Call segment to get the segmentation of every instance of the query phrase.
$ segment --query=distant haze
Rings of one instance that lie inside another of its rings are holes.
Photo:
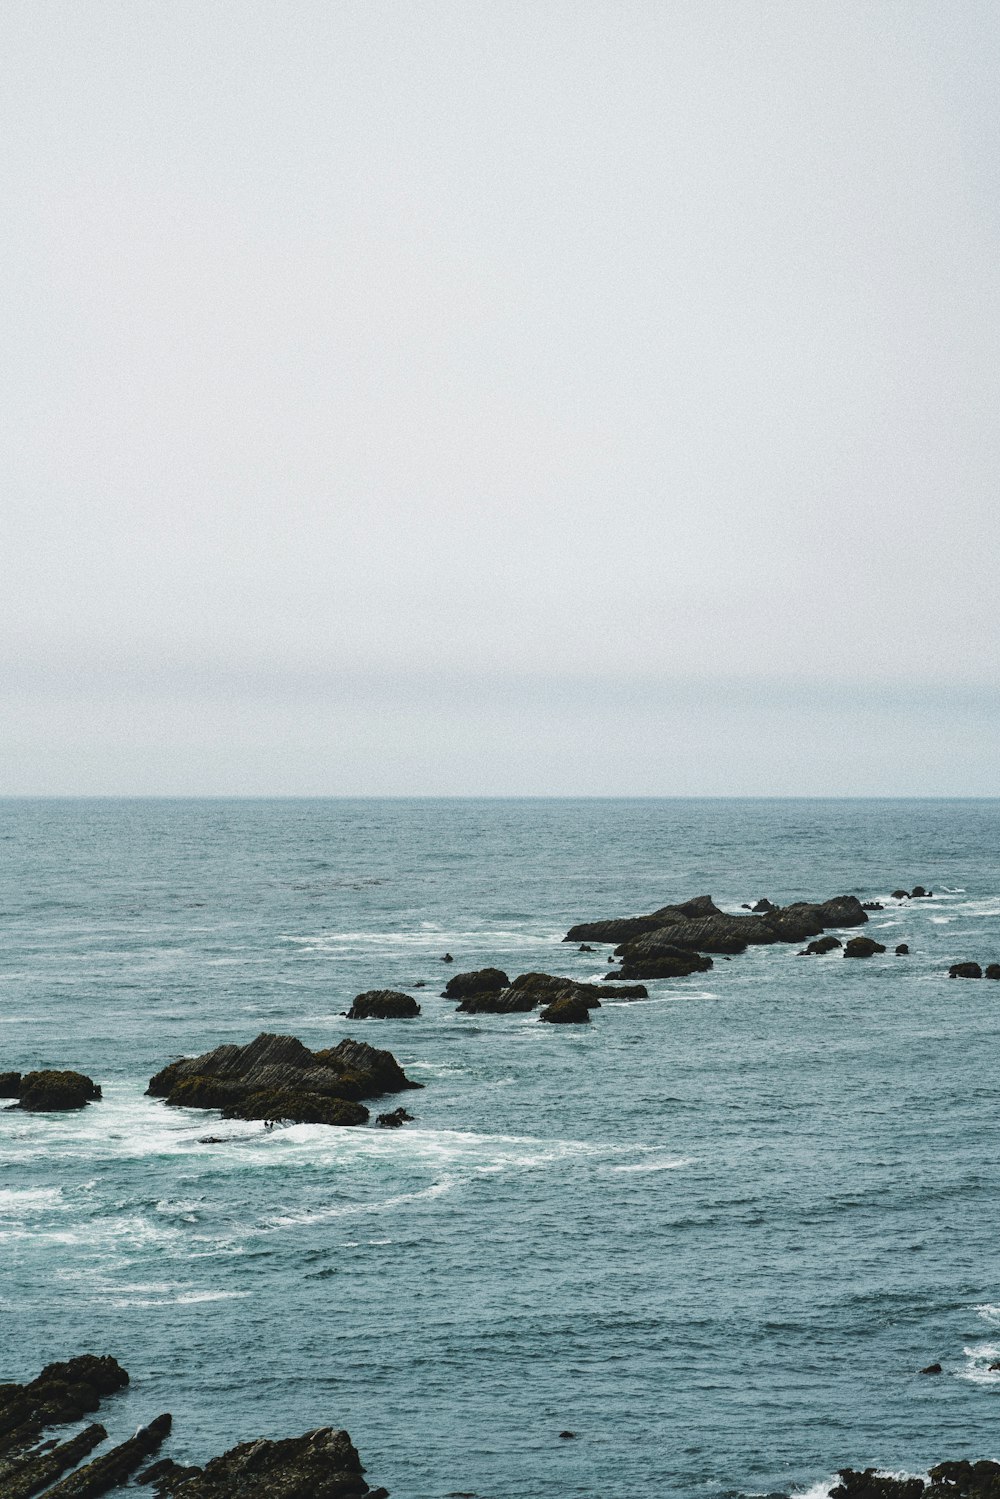
[[[0,312],[3,328],[0,541],[0,794],[999,794],[998,608],[1000,396],[1000,7],[991,2],[645,0],[287,0],[6,0],[2,13]]]

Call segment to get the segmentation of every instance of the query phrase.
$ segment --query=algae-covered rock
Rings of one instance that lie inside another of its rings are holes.
[[[208,1462],[202,1470],[163,1464],[151,1483],[162,1499],[228,1499],[388,1499],[385,1489],[371,1490],[366,1482],[360,1458],[346,1431],[320,1428],[297,1438],[282,1440],[259,1440],[244,1442]]]
[[[585,999],[573,993],[568,993],[552,1001],[539,1015],[539,1021],[557,1024],[582,1024],[590,1022],[590,1008],[599,1007],[599,1002],[595,1005],[588,1005]]]
[[[827,935],[809,942],[802,955],[824,955],[843,946],[840,939],[831,935]]]
[[[81,1073],[67,1070],[45,1070],[26,1074],[20,1079],[19,1098],[19,1107],[24,1110],[44,1112],[76,1110],[102,1098],[102,1090],[92,1079]]]

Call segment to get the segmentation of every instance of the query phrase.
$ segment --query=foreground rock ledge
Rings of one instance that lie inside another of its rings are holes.
[[[27,1499],[39,1493],[51,1499],[90,1499],[129,1486],[133,1475],[158,1450],[171,1431],[172,1417],[166,1412],[138,1429],[133,1436],[79,1467],[82,1461],[108,1437],[104,1427],[94,1423],[67,1440],[42,1439],[47,1428],[76,1422],[129,1382],[128,1374],[113,1358],[84,1355],[47,1366],[37,1378],[25,1384],[0,1384],[0,1499]],[[369,1489],[360,1459],[346,1431],[324,1427],[287,1440],[257,1440],[242,1443],[200,1467],[183,1467],[169,1459],[156,1461],[136,1478],[162,1499],[330,1499],[388,1499],[386,1489]]]
[[[228,1118],[351,1126],[366,1123],[370,1114],[360,1101],[424,1086],[408,1078],[391,1053],[348,1038],[331,1048],[311,1053],[298,1038],[263,1033],[246,1046],[224,1045],[199,1057],[182,1059],[169,1064],[151,1079],[146,1093],[175,1106],[218,1109]]]
[[[1000,1464],[992,1461],[948,1461],[930,1468],[927,1481],[920,1477],[893,1477],[872,1467],[859,1471],[845,1469],[840,1472],[841,1483],[830,1491],[830,1499],[1000,1499]]]

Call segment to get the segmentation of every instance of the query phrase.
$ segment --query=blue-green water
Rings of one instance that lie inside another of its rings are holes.
[[[199,1461],[238,1440],[333,1423],[348,1427],[371,1473],[399,1499],[654,1496],[808,1490],[848,1462],[920,1470],[943,1456],[1000,1457],[1000,1352],[999,983],[949,981],[952,960],[1000,961],[1000,804],[992,802],[468,801],[0,802],[0,1068],[79,1067],[104,1085],[105,1101],[71,1117],[0,1112],[0,1379],[30,1377],[45,1361],[85,1350],[116,1355],[133,1377],[106,1423],[122,1431],[166,1408],[176,1416],[170,1455]],[[890,951],[868,962],[797,958],[795,947],[758,948],[690,979],[652,984],[650,1001],[604,1005],[588,1028],[540,1026],[536,1016],[464,1017],[438,995],[449,972],[486,963],[598,978],[608,965],[559,942],[570,923],[710,892],[722,906],[853,892],[871,899],[920,881],[936,898],[874,916],[869,929]],[[389,1048],[427,1089],[404,1100],[419,1120],[401,1131],[264,1128],[166,1108],[142,1095],[149,1076],[174,1056],[251,1038],[264,1029],[326,1046],[349,1034]],[[423,978],[418,1021],[347,1023],[339,1014],[363,988],[411,986]],[[945,1367],[940,1379],[914,1372],[935,1359]]]

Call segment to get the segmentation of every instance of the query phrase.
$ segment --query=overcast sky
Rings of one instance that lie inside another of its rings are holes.
[[[998,627],[1000,10],[995,1],[401,0],[5,0],[0,17],[0,317],[2,321],[0,488],[0,791],[15,794],[1000,794]]]

